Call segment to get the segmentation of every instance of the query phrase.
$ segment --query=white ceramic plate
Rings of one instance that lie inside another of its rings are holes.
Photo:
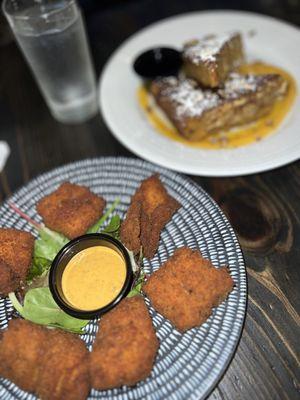
[[[300,82],[300,34],[297,28],[272,18],[250,13],[230,11],[215,11],[191,13],[174,17],[160,21],[142,30],[130,38],[118,48],[108,62],[101,77],[99,88],[100,104],[105,121],[118,140],[131,151],[143,158],[174,170],[191,174],[209,176],[233,176],[266,171],[286,164],[300,158],[300,114],[295,112],[300,106],[300,99],[298,95],[292,110],[275,133],[262,141],[249,146],[235,149],[209,150],[191,148],[162,136],[150,125],[138,104],[136,94],[140,80],[133,72],[132,63],[137,54],[148,48],[159,45],[180,47],[185,40],[211,33],[221,33],[234,30],[242,32],[248,58],[261,60],[281,67],[291,73],[298,82]],[[252,31],[256,31],[254,37],[248,34]]]

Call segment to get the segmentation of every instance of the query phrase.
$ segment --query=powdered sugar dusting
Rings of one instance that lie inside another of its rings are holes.
[[[272,76],[268,74],[260,75],[244,75],[236,73],[231,73],[223,86],[216,90],[202,89],[197,82],[191,79],[171,77],[163,78],[158,81],[161,86],[161,90],[160,95],[167,98],[173,103],[175,112],[175,118],[182,120],[189,118],[201,117],[204,111],[212,109],[222,104],[227,101],[235,100],[245,95],[256,92],[265,85],[266,81],[270,80]]]
[[[220,102],[219,96],[215,93],[209,90],[203,90],[197,86],[195,81],[188,79],[177,80],[176,78],[170,77],[163,80],[166,86],[162,91],[160,95],[167,96],[175,105],[176,118],[180,119],[184,117],[200,117],[204,111],[216,107]]]
[[[197,65],[203,62],[215,62],[217,54],[218,54],[225,43],[233,38],[237,33],[227,33],[219,36],[210,36],[202,39],[194,44],[189,45],[188,44],[184,50],[184,56],[192,62]]]
[[[219,94],[224,98],[228,99],[229,98],[236,98],[243,94],[257,91],[259,85],[261,85],[262,81],[265,79],[264,76],[252,75],[242,75],[235,73],[231,73],[228,78],[224,83],[224,87],[219,90]]]

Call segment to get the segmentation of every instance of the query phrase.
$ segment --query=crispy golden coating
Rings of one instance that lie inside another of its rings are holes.
[[[176,211],[180,208],[180,204],[172,197],[170,196],[160,180],[157,173],[143,181],[133,197],[125,219],[121,227],[121,239],[127,248],[135,253],[139,252],[141,245],[143,248],[144,257],[151,259],[157,250],[161,231]]]
[[[140,197],[140,193],[138,189],[134,196],[132,197],[130,206],[127,212],[125,220],[122,222],[120,232],[121,239],[123,243],[128,249],[133,251],[134,253],[138,253],[140,249],[141,245],[140,234],[141,236],[141,223],[142,203]]]
[[[168,259],[160,268],[158,271],[154,272],[144,285],[143,288],[144,293],[148,296],[154,308],[169,320],[179,331],[183,332],[201,324],[210,316],[213,307],[218,306],[227,296],[232,289],[234,284],[227,267],[223,267],[218,269],[213,266],[210,261],[203,258],[199,251],[183,247],[175,251],[173,256]]]
[[[5,296],[9,293],[16,290],[19,287],[20,283],[20,278],[14,272],[9,265],[2,260],[0,260],[0,295]]]
[[[105,200],[101,197],[93,193],[86,187],[73,184],[69,182],[65,182],[59,186],[59,188],[49,195],[41,199],[38,203],[36,208],[39,214],[41,215],[46,226],[53,230],[63,234],[70,239],[83,235],[102,215],[105,205]]]
[[[0,342],[0,375],[14,382],[22,389],[26,391],[35,393],[43,400],[85,400],[88,395],[90,388],[90,384],[88,366],[88,351],[80,338],[68,333],[56,330],[51,330],[21,319],[17,319],[9,322],[9,328],[3,332],[2,339]]]
[[[21,283],[21,282],[25,280],[27,274],[31,263],[34,245],[34,236],[30,233],[15,229],[5,228],[0,228],[0,295],[7,295],[9,292],[17,290]]]
[[[147,308],[142,297],[138,295],[131,298],[124,299],[115,309],[104,315],[100,322],[100,328],[95,340],[92,351],[90,355],[90,372],[93,387],[102,390],[127,385],[131,386],[144,379],[150,374],[159,345]]]
[[[47,333],[45,329],[39,326],[22,319],[17,319],[9,321],[9,328],[3,332],[2,340],[0,342],[0,376],[9,379],[22,389],[29,392],[35,392],[37,382],[39,378],[40,362],[45,352],[45,344],[47,344]]]
[[[39,379],[37,383],[36,390],[40,397],[44,400],[75,400],[86,399],[90,390],[90,384],[88,364],[88,352],[83,341],[80,338],[69,333],[57,330],[47,331],[47,349],[41,361],[42,367],[39,372]]]

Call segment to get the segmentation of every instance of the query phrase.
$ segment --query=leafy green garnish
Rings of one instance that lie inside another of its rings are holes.
[[[24,301],[24,305],[22,306],[16,297],[15,293],[10,293],[9,297],[13,305],[23,318],[38,324],[59,328],[68,331],[79,334],[83,334],[84,332],[83,328],[87,325],[89,321],[75,318],[67,314],[58,306],[54,300],[48,287],[43,287],[41,288],[35,288],[28,291],[25,296]]]
[[[133,287],[129,293],[128,293],[127,297],[132,297],[134,296],[142,293],[142,286],[145,280],[145,275],[144,271],[141,271],[138,277],[135,282]]]
[[[143,250],[141,246],[140,249],[139,254],[137,260],[135,258],[133,252],[129,251],[128,251],[131,262],[134,267],[133,269],[134,273],[135,274],[133,283],[132,288],[127,297],[132,297],[136,295],[140,295],[142,292],[142,286],[145,280],[146,276],[143,269]]]
[[[45,272],[49,270],[51,265],[51,261],[47,259],[40,257],[34,256],[29,272],[27,276],[27,282],[30,281],[31,281],[37,277],[42,275]]]
[[[35,241],[34,254],[35,257],[42,258],[52,261],[63,246],[69,242],[69,239],[62,235],[49,229],[49,228],[44,227],[39,230],[39,238]]]
[[[104,233],[108,234],[112,236],[117,239],[119,239],[119,232],[121,221],[121,219],[119,215],[113,215],[109,223],[101,232]]]
[[[34,276],[31,280],[27,280],[25,284],[22,292],[23,292],[23,296],[30,290],[35,288],[48,287],[49,287],[49,269],[51,268],[49,268],[47,269],[39,275]]]
[[[34,249],[34,254],[32,264],[29,271],[27,278],[27,282],[31,281],[37,277],[42,275],[46,271],[48,271],[54,258],[64,245],[68,243],[69,239],[58,233],[53,231],[46,227],[42,227],[38,229],[39,234],[39,238],[35,240]]]
[[[107,219],[112,213],[120,202],[120,200],[121,199],[117,198],[112,205],[104,215],[100,218],[98,222],[96,222],[93,226],[88,229],[87,233],[97,233],[101,227]]]
[[[133,266],[134,276],[135,274],[134,279],[131,291],[128,293],[127,297],[133,297],[133,296],[142,294],[142,286],[145,280],[146,276],[143,269],[143,250],[141,246],[138,257],[136,260],[132,251],[128,251],[131,262]]]

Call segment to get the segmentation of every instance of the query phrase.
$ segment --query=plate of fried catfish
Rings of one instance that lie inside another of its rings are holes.
[[[141,160],[113,157],[85,160],[64,166],[39,176],[20,189],[0,207],[0,395],[1,399],[71,399],[195,399],[205,398],[221,377],[233,356],[242,330],[246,307],[247,291],[246,275],[242,253],[233,229],[220,209],[204,190],[186,177]],[[111,310],[93,320],[80,320],[64,313],[54,301],[48,288],[47,277],[53,259],[60,248],[70,241],[96,230],[113,236],[123,243],[137,266],[131,292]]]

